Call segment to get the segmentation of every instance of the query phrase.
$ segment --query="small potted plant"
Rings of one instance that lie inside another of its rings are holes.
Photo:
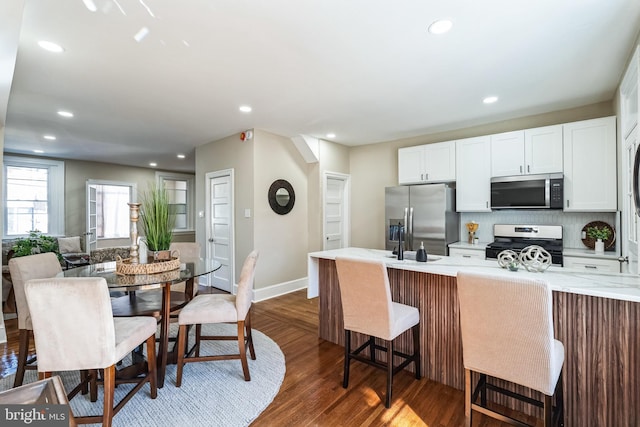
[[[169,249],[173,236],[173,231],[175,223],[175,216],[170,207],[170,201],[168,193],[164,187],[154,185],[146,192],[141,195],[140,218],[140,222],[142,230],[145,236],[145,241],[149,252],[148,257],[149,261],[169,260],[171,257]]]
[[[16,239],[12,247],[12,257],[19,257],[43,253],[50,252],[54,252],[60,261],[62,259],[59,253],[57,239],[51,236],[44,235],[38,230],[31,230],[27,237]]]
[[[595,226],[591,227],[587,227],[587,233],[586,233],[588,237],[596,240],[595,245],[595,253],[604,253],[604,241],[610,238],[612,234],[612,230],[608,227],[604,226],[601,227]]]

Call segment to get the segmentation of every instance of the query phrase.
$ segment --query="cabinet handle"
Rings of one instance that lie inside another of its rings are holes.
[[[527,165],[527,173],[530,173],[530,165]]]
[[[521,166],[520,164],[519,169],[519,170],[522,175],[523,169],[522,164]]]
[[[568,198],[566,201],[566,207],[569,208],[570,206],[570,202]]]
[[[428,173],[425,173],[425,180],[428,180],[428,175],[429,177]]]
[[[424,179],[424,175],[425,174],[421,173],[421,177],[420,180],[423,181]]]
[[[486,201],[486,206],[487,210],[489,207],[489,203],[490,202]]]
[[[598,267],[594,265],[585,265],[585,268],[590,269],[597,269]]]
[[[462,257],[467,258],[471,258],[471,255],[462,255]]]

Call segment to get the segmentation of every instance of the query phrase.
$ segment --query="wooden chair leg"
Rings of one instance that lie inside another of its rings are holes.
[[[385,407],[390,408],[391,399],[392,395],[393,371],[393,355],[394,347],[393,340],[389,340],[387,343],[387,392],[385,402]]]
[[[244,337],[245,326],[244,321],[238,321],[237,324],[238,342],[240,357],[241,362],[245,381],[250,381],[250,376],[248,364],[247,359],[246,350],[245,335]]]
[[[182,376],[184,364],[185,350],[184,352],[187,330],[187,325],[179,325],[177,349],[179,349],[177,359],[177,368],[176,387],[181,387]],[[198,329],[201,325],[196,325],[196,334],[200,333]],[[196,342],[198,342],[199,338],[197,334],[196,337]]]
[[[552,396],[544,395],[543,403],[544,421],[544,427],[552,427],[553,423],[552,424],[553,416],[553,401]]]
[[[202,326],[201,324],[197,324],[195,330],[195,350],[194,357],[199,357],[200,355],[201,332]]]
[[[351,336],[350,331],[345,329],[345,342],[344,347],[345,351],[344,360],[343,386],[346,390],[347,386],[348,388],[349,376],[351,344]]]
[[[420,335],[419,324],[417,324],[412,328],[413,338],[414,353],[413,357],[415,370],[415,378],[420,380],[421,376],[421,371],[420,348]]]
[[[472,417],[471,398],[472,394],[471,375],[471,371],[465,368],[465,387],[464,391],[465,395],[465,427],[471,427],[472,423]]]
[[[115,365],[112,365],[104,369],[103,379],[104,383],[103,390],[104,388],[103,416],[102,423],[103,427],[111,427],[114,413],[114,399],[115,377]]]
[[[155,334],[149,337],[146,342],[147,354],[147,360],[148,372],[150,388],[150,394],[152,399],[155,399],[157,396],[157,371],[156,364],[157,366],[155,350],[156,352],[155,341]],[[179,351],[179,355],[183,352]]]
[[[96,402],[98,393],[97,386],[97,377],[98,375],[97,370],[90,370],[88,375],[90,375],[89,390],[90,388],[90,401],[92,402]]]
[[[13,386],[14,388],[22,385],[26,368],[28,353],[29,344],[30,338],[30,331],[26,329],[19,329],[19,341],[18,360],[18,364]]]
[[[252,360],[256,360],[255,352],[253,342],[252,336],[251,317],[251,310],[249,310],[245,319],[245,325],[247,342]]]

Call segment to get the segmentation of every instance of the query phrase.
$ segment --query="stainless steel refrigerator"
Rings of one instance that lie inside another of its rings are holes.
[[[428,254],[441,255],[448,255],[448,244],[459,240],[460,216],[455,210],[455,188],[447,184],[427,184],[423,185],[385,187],[385,220],[386,250],[397,250],[398,242],[393,240],[390,231],[392,227],[401,224],[404,228],[404,251],[417,251],[422,241]]]

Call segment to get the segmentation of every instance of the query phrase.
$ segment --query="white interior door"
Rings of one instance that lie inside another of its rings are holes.
[[[207,188],[207,223],[206,236],[207,240],[206,249],[207,257],[219,261],[223,267],[212,273],[209,285],[229,292],[233,291],[234,277],[234,232],[233,215],[234,211],[233,200],[233,170],[226,170],[206,174]]]
[[[337,249],[349,246],[349,175],[325,172],[323,186],[323,236],[324,234],[323,250]]]
[[[97,248],[97,234],[96,230],[97,226],[97,208],[96,199],[97,201],[96,192],[96,185],[88,183],[86,185],[86,221],[85,244],[85,252],[89,253]]]

